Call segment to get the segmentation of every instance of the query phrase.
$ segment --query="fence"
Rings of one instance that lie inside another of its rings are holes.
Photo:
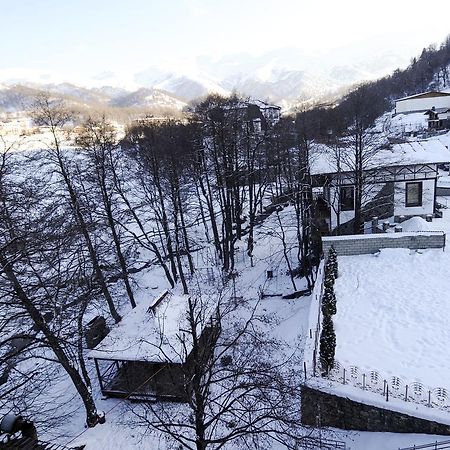
[[[424,449],[435,450],[439,450],[450,449],[450,440],[446,440],[446,441],[435,442],[430,444],[426,444],[404,448],[400,448],[397,450],[419,450]]]
[[[304,367],[305,379],[308,378],[308,370],[311,370],[310,375],[315,377],[319,371],[318,370],[318,358],[321,324],[321,302],[324,286],[324,269],[325,261],[323,258],[317,270],[317,275],[312,294],[312,299],[310,309],[309,323],[313,325],[314,328],[310,328],[309,333],[309,337],[305,345],[304,354]]]
[[[418,381],[413,381],[409,382],[400,377],[393,375],[387,376],[376,370],[363,370],[356,366],[345,366],[336,360],[333,368],[327,376],[331,380],[339,383],[351,385],[383,396],[387,402],[392,398],[399,399],[408,402],[424,405],[431,408],[435,408],[443,411],[450,412],[450,390],[444,387],[439,387],[433,388],[425,385]]]
[[[346,442],[330,439],[326,439],[319,437],[315,438],[311,437],[306,437],[301,439],[299,448],[306,450],[331,450],[333,449],[346,450]]]

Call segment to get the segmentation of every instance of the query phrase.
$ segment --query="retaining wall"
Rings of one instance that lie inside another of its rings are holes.
[[[304,425],[316,426],[335,427],[340,429],[381,432],[420,433],[442,435],[450,435],[450,426],[374,406],[361,403],[342,397],[311,388],[307,386],[302,386],[301,420]]]
[[[392,233],[359,235],[335,236],[322,237],[323,249],[324,254],[327,255],[332,245],[339,256],[377,253],[382,248],[403,248],[414,249],[441,248],[445,248],[445,233],[441,232],[424,232],[410,233],[403,232],[399,233]]]

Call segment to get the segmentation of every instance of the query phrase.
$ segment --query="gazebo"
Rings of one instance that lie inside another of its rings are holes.
[[[148,304],[141,303],[124,317],[121,322],[114,327],[108,335],[88,356],[94,361],[101,390],[104,396],[126,398],[132,400],[145,400],[160,399],[176,401],[186,401],[186,366],[192,344],[186,331],[179,328],[184,323],[188,304],[188,296],[175,294],[165,291]]]

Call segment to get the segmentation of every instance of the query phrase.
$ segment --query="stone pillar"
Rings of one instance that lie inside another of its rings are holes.
[[[376,233],[378,228],[378,217],[374,216],[373,218],[372,216],[372,225],[371,227],[372,233]]]

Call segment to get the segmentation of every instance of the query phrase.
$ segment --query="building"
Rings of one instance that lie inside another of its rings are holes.
[[[209,114],[213,121],[222,121],[228,111],[236,114],[241,122],[246,125],[251,133],[263,134],[281,120],[281,107],[263,102],[259,100],[247,100],[245,101],[237,101],[223,107],[217,107],[212,109]]]
[[[427,120],[429,129],[438,129],[436,130],[450,128],[450,107],[436,108],[433,106],[432,108],[426,111],[424,115],[428,116]]]
[[[89,355],[94,361],[102,394],[106,396],[140,400],[162,399],[172,401],[186,401],[188,381],[186,377],[191,359],[192,341],[188,331],[189,327],[186,323],[186,312],[188,308],[188,296],[175,294],[165,291],[148,304],[141,303],[124,317]],[[219,330],[215,321],[209,320],[200,331],[203,341],[214,331]]]
[[[257,106],[262,116],[266,122],[272,126],[279,122],[281,118],[281,107],[274,105],[269,104],[265,102],[258,100],[253,101],[248,103]]]
[[[424,112],[432,109],[433,108],[450,108],[450,93],[434,91],[430,91],[402,98],[395,101],[395,114],[405,114],[417,112]]]
[[[414,216],[426,217],[439,214],[436,205],[436,187],[438,176],[438,165],[450,161],[450,152],[448,148],[450,137],[447,135],[434,139],[396,144],[388,148],[381,149],[368,160],[363,170],[362,221],[367,223],[375,216],[379,218],[406,218]],[[342,158],[339,165],[335,155],[329,147],[322,146],[312,158],[311,169],[316,216],[316,221],[323,234],[336,233],[338,228],[340,234],[351,234],[353,230],[353,223],[355,216],[355,174],[346,162],[350,159]],[[350,147],[347,152],[352,153]]]

